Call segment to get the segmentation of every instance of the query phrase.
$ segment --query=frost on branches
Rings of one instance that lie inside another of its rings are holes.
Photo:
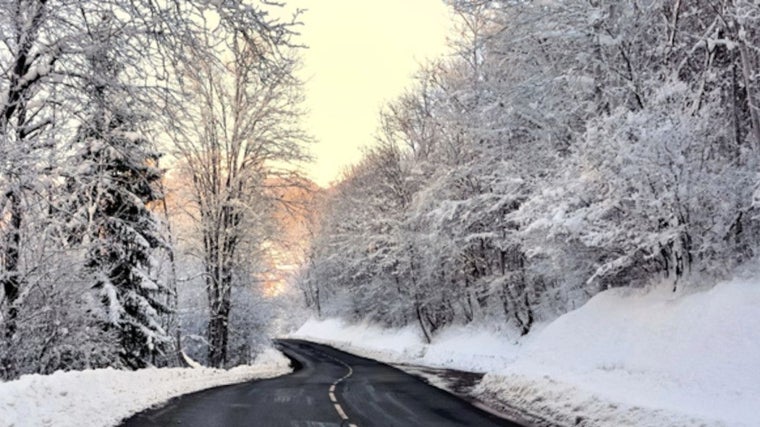
[[[307,300],[322,315],[373,320],[388,326],[417,325],[427,338],[448,324],[487,321],[507,323],[526,335],[537,321],[549,320],[578,306],[603,289],[667,280],[675,291],[699,281],[715,282],[756,255],[759,229],[756,201],[760,102],[760,11],[754,1],[738,0],[715,6],[707,3],[657,0],[645,3],[608,1],[518,2],[449,1],[461,25],[452,47],[458,55],[421,69],[417,86],[385,108],[378,145],[325,196],[326,208],[316,230],[309,263],[299,280]]]
[[[198,98],[184,64],[208,65],[220,79],[212,89],[240,101],[245,90],[251,105],[259,94],[287,92],[289,97],[259,99],[259,109],[251,113],[268,124],[256,120],[255,133],[238,134],[234,144],[281,141],[287,130],[279,122],[295,123],[296,114],[281,116],[261,114],[265,108],[286,112],[285,104],[300,97],[297,83],[291,72],[297,61],[295,54],[278,64],[264,60],[290,49],[291,21],[277,21],[269,15],[267,2],[234,2],[130,0],[0,0],[0,117],[0,378],[9,379],[24,374],[106,367],[178,366],[183,334],[179,320],[178,288],[192,280],[178,275],[175,242],[190,240],[189,236],[172,236],[172,209],[183,211],[185,207],[167,203],[164,181],[168,174],[158,166],[159,152],[175,156],[168,165],[182,164],[175,126],[185,126]],[[231,84],[236,78],[227,72],[230,33],[245,41],[247,75],[238,74],[235,96]],[[217,207],[235,211],[226,219],[235,223],[239,211],[256,211],[257,226],[273,214],[247,199],[232,195]],[[230,360],[247,361],[256,356],[251,344],[264,341],[261,330],[247,331],[236,348],[247,348],[245,358],[236,354]],[[249,194],[263,194],[264,181],[247,174],[233,184],[245,184]],[[281,149],[285,156],[300,157],[300,139],[295,133]],[[271,164],[287,158],[258,158],[255,177],[265,176]],[[259,296],[245,287],[240,304],[227,301],[227,307],[248,307]],[[209,254],[224,251],[229,241],[217,240],[207,247]],[[261,252],[262,240],[245,240],[245,251]],[[271,144],[249,149],[272,154]],[[257,279],[255,274],[242,279],[250,289]],[[196,313],[193,321],[200,323],[210,320]],[[225,274],[231,274],[230,259],[225,259]],[[212,318],[226,328],[226,319]],[[246,262],[237,257],[235,268]]]
[[[97,39],[86,59],[91,73],[84,83],[84,90],[87,95],[86,119],[77,132],[73,145],[78,150],[73,159],[77,167],[73,175],[68,178],[66,188],[71,196],[63,208],[68,221],[68,241],[86,245],[84,271],[103,306],[102,327],[107,331],[113,328],[118,337],[120,361],[131,369],[150,366],[156,355],[163,353],[169,338],[161,323],[160,315],[168,313],[169,309],[165,304],[165,295],[172,292],[152,274],[153,251],[164,245],[156,219],[147,206],[163,197],[156,186],[163,173],[157,168],[158,155],[150,149],[150,143],[139,134],[138,127],[143,120],[129,101],[129,93],[108,83],[118,80],[121,67],[113,56],[112,33],[103,23],[92,32]]]

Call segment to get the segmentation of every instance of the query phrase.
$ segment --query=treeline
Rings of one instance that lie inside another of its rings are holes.
[[[760,143],[760,7],[751,0],[705,1],[656,0],[640,1],[581,0],[553,1],[450,1],[459,18],[459,32],[451,36],[455,55],[422,69],[416,87],[385,108],[377,144],[329,192],[300,284],[308,303],[320,314],[370,320],[393,326],[418,324],[427,338],[448,324],[487,321],[507,322],[526,335],[535,322],[569,311],[603,289],[669,280],[675,290],[697,279],[708,281],[725,275],[756,254],[759,233],[756,201],[758,154]]]
[[[304,159],[303,135],[297,125],[300,86],[293,73],[298,58],[291,42],[298,15],[281,19],[272,14],[275,5],[239,1],[87,0],[0,0],[0,307],[0,378],[8,379],[23,374],[98,367],[137,368],[180,364],[183,328],[203,329],[197,357],[215,367],[248,361],[255,353],[255,313],[247,309],[261,261],[261,247],[275,232],[272,219],[280,188],[299,178],[291,173],[291,165]],[[202,311],[188,312],[179,307],[179,289],[200,277],[206,303]],[[165,182],[167,171],[182,190],[168,204]],[[168,222],[182,213],[184,225]],[[229,332],[249,328],[244,335]]]

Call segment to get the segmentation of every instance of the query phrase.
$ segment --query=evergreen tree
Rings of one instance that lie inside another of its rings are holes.
[[[71,200],[67,210],[75,213],[68,227],[72,239],[86,247],[85,273],[92,280],[104,307],[103,325],[106,330],[115,330],[119,338],[121,364],[131,368],[141,368],[152,364],[153,357],[162,352],[169,339],[160,322],[160,315],[169,312],[161,297],[171,291],[151,276],[152,254],[155,249],[165,246],[159,233],[157,222],[148,205],[163,197],[157,186],[162,174],[156,166],[159,155],[149,148],[149,142],[137,132],[142,117],[131,104],[129,86],[119,84],[120,67],[112,54],[116,37],[105,20],[92,35],[96,42],[87,59],[92,72],[86,83],[88,101],[87,118],[75,138],[77,170],[69,177],[67,184]]]

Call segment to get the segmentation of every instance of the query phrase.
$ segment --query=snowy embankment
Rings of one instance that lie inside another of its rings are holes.
[[[7,427],[34,426],[112,426],[131,415],[180,395],[213,387],[258,379],[269,378],[285,374],[291,371],[289,359],[274,349],[266,349],[255,361],[253,365],[241,366],[228,370],[221,370],[206,368],[153,368],[134,371],[103,369],[82,371],[58,372],[51,375],[26,375],[17,380],[0,384],[0,426]]]
[[[346,326],[337,321],[309,322],[297,332],[296,336],[330,343],[391,362],[407,362],[488,372],[475,392],[486,401],[502,401],[559,425],[608,426],[760,426],[760,282],[733,281],[719,284],[711,290],[684,295],[676,295],[663,289],[644,291],[620,289],[601,293],[579,309],[567,314],[517,342],[501,334],[459,329],[445,331],[430,345],[425,345],[413,329],[389,331],[369,326]]]
[[[447,328],[436,335],[431,345],[425,344],[418,328],[411,326],[396,330],[386,329],[366,323],[358,324],[349,324],[340,319],[331,319],[319,320],[311,319],[290,337],[324,343],[356,354],[390,363],[411,364],[476,372],[489,372],[504,366],[514,360],[518,348],[515,337],[510,338],[508,334],[471,326],[455,326]]]

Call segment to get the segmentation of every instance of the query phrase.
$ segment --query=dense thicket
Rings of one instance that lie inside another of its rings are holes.
[[[460,32],[453,38],[456,55],[421,71],[417,86],[385,109],[378,144],[331,190],[301,283],[308,302],[329,315],[371,319],[390,325],[417,323],[428,338],[441,327],[454,322],[502,319],[526,335],[535,322],[572,309],[602,289],[669,280],[674,289],[698,278],[709,280],[724,275],[755,254],[759,231],[754,197],[760,144],[760,6],[749,0],[708,1],[650,0],[626,1],[462,1],[451,2],[460,17]]]

